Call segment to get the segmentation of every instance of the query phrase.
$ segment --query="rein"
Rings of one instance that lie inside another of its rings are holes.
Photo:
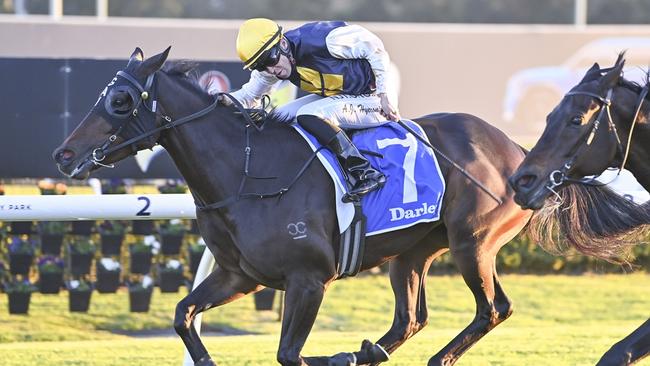
[[[563,164],[562,168],[552,171],[549,175],[549,184],[544,187],[559,197],[559,195],[554,189],[566,182],[577,183],[595,186],[604,186],[614,181],[620,174],[624,168],[628,158],[635,125],[644,100],[650,87],[647,83],[643,88],[636,103],[635,113],[632,119],[631,126],[624,152],[622,146],[616,127],[611,114],[613,87],[608,90],[606,97],[590,92],[577,91],[569,92],[564,96],[573,96],[578,95],[589,96],[598,100],[601,104],[599,112],[584,140],[580,139],[573,148],[583,140],[584,144],[578,146],[574,154]],[[614,134],[616,138],[618,151],[623,153],[623,158],[615,178],[606,183],[596,182],[596,180],[600,175],[587,178],[585,177],[576,179],[568,177],[568,172],[573,166],[573,164],[582,151],[591,145],[602,120],[607,113],[607,119],[610,129]]]
[[[136,79],[125,71],[118,71],[117,77],[121,77],[128,81],[131,87],[136,88],[139,94],[128,91],[134,100],[134,106],[131,112],[122,118],[132,117],[139,126],[145,126],[142,115],[138,110],[141,104],[154,119],[159,118],[164,121],[160,126],[144,132],[119,144],[111,146],[130,119],[120,125],[101,147],[95,149],[85,162],[79,165],[71,175],[79,169],[89,161],[93,164],[110,168],[115,166],[101,163],[109,154],[118,150],[128,147],[137,152],[134,144],[162,131],[170,129],[201,118],[213,111],[219,103],[222,98],[228,98],[246,121],[245,128],[246,145],[244,149],[245,161],[243,174],[237,194],[223,200],[208,204],[200,203],[195,195],[195,205],[200,210],[212,210],[224,207],[241,199],[250,198],[265,198],[280,197],[290,189],[306,171],[311,164],[316,158],[318,153],[323,147],[315,150],[288,185],[274,192],[264,193],[243,193],[243,189],[247,179],[274,179],[278,177],[256,177],[249,174],[250,159],[252,151],[250,140],[250,126],[254,127],[259,133],[264,129],[263,122],[260,126],[252,119],[250,113],[255,113],[264,119],[266,115],[264,98],[261,109],[247,109],[234,97],[228,93],[217,93],[212,103],[203,109],[184,117],[174,120],[169,116],[157,112],[157,101],[153,95],[153,86],[156,73],[150,74],[144,86]],[[114,117],[118,117],[107,108],[107,112]],[[147,105],[148,99],[152,99],[151,105]]]
[[[504,202],[494,193],[466,170],[457,163],[447,156],[419,134],[403,122],[400,119],[397,123],[424,144],[430,148],[441,157],[451,164],[455,168],[468,179],[493,199],[500,205]]]

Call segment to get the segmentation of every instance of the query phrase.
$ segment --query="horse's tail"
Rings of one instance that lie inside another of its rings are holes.
[[[647,239],[647,235],[650,231],[650,206],[637,204],[615,193],[607,187],[573,184],[559,189],[560,200],[553,196],[548,199],[543,208],[535,212],[527,228],[529,237],[547,251],[554,254],[562,254],[572,247],[583,254],[601,258],[614,263],[626,263],[631,246],[636,245]]]

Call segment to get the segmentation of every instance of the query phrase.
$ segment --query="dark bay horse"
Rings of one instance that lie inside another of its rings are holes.
[[[624,62],[623,52],[612,68],[602,69],[595,63],[583,78],[561,101],[548,116],[547,125],[540,139],[510,180],[516,192],[515,199],[522,207],[536,209],[545,203],[546,197],[553,194],[556,189],[571,189],[571,183],[592,184],[591,180],[583,177],[600,174],[609,167],[619,168],[625,165],[645,189],[650,191],[650,127],[649,123],[650,107],[647,98],[648,84],[642,86],[624,79],[621,75]],[[626,224],[613,231],[594,225],[591,233],[584,234],[578,231],[578,235],[586,235],[594,237],[593,243],[611,242],[613,251],[604,252],[606,260],[610,255],[616,255],[616,250],[639,241],[634,239],[640,237],[646,240],[650,218],[647,205],[639,206],[633,203],[621,204],[610,202],[604,197],[594,197],[605,206],[614,204],[618,205],[616,217],[627,223],[638,226],[628,232]],[[628,337],[615,344],[601,359],[597,365],[629,365],[650,354],[650,318]],[[590,246],[577,247],[587,254],[594,254]],[[575,217],[575,225],[580,226],[579,221],[588,217]]]
[[[222,305],[267,286],[287,291],[277,361],[283,365],[346,365],[377,364],[386,359],[376,352],[379,345],[390,354],[425,326],[428,315],[425,300],[425,277],[431,261],[449,250],[476,302],[476,315],[467,327],[429,360],[428,365],[451,365],[478,340],[511,315],[512,306],[499,281],[495,266],[496,252],[527,225],[534,212],[521,209],[513,200],[513,192],[505,182],[524,158],[525,152],[500,131],[478,118],[467,114],[433,114],[416,120],[425,130],[432,144],[477,178],[503,201],[499,204],[448,163],[441,161],[446,187],[441,220],[367,238],[362,271],[390,260],[390,279],[396,302],[392,326],[376,345],[364,340],[360,352],[338,354],[331,357],[301,357],[301,350],[314,323],[325,292],[336,277],[338,243],[340,236],[336,218],[333,185],[321,164],[310,164],[288,191],[283,191],[311,157],[312,151],[295,130],[271,113],[262,128],[234,107],[218,104],[186,74],[192,69],[185,63],[175,63],[162,69],[170,49],[145,60],[139,47],[132,54],[128,64],[109,84],[83,121],[53,154],[61,172],[73,178],[84,179],[95,169],[110,164],[157,143],[165,147],[187,182],[198,205],[211,205],[212,209],[197,209],[198,227],[218,265],[199,287],[178,303],[174,325],[196,365],[215,365],[192,325],[197,313]],[[581,200],[587,190],[596,190],[606,196],[615,194],[598,188],[584,187],[564,194],[567,201]],[[305,223],[306,237],[294,241],[287,228],[298,222]],[[284,193],[268,199],[263,193],[279,191]],[[576,215],[570,208],[563,215]],[[273,179],[253,179],[253,177],[277,177]]]

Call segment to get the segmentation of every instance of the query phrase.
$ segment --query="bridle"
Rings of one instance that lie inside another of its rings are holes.
[[[591,127],[585,135],[586,137],[577,141],[572,148],[576,152],[568,159],[567,159],[561,168],[553,171],[549,175],[549,183],[545,187],[559,198],[559,194],[554,189],[566,182],[577,183],[596,186],[606,185],[612,182],[621,172],[624,168],[629,154],[632,137],[637,118],[644,100],[648,92],[649,86],[647,83],[642,89],[636,104],[636,109],[632,121],[623,156],[623,160],[618,168],[618,172],[615,178],[608,183],[604,183],[596,181],[598,176],[575,178],[568,177],[568,173],[573,166],[574,162],[583,151],[591,145],[603,119],[606,112],[609,130],[613,132],[616,138],[618,151],[623,153],[623,147],[611,114],[613,87],[608,90],[605,98],[599,95],[594,93],[583,91],[574,91],[568,92],[565,96],[574,96],[578,95],[587,96],[594,98],[600,103],[600,110]]]
[[[104,105],[105,111],[109,116],[123,121],[100,147],[95,148],[89,156],[77,166],[70,175],[74,175],[79,170],[89,163],[99,166],[113,168],[113,164],[105,164],[101,162],[111,153],[127,147],[131,148],[133,155],[138,151],[135,144],[160,132],[200,118],[215,109],[219,101],[216,96],[212,103],[200,111],[176,120],[165,114],[159,112],[158,103],[154,94],[155,72],[148,76],[144,86],[134,77],[126,71],[117,71],[116,78],[124,78],[129,83],[115,87],[130,95],[133,100],[133,105],[127,113],[118,113],[111,108],[107,94]],[[133,128],[143,132],[116,145],[113,145],[120,133],[126,128],[129,123],[133,123]],[[153,146],[156,142],[148,141],[148,146]],[[146,130],[150,125],[158,126],[152,129]],[[143,113],[139,109],[144,109]]]
[[[264,122],[266,118],[266,108],[271,99],[267,97],[262,99],[261,109],[247,109],[233,96],[228,93],[216,93],[212,103],[199,111],[176,120],[165,114],[159,112],[158,104],[154,94],[155,72],[149,75],[144,86],[135,78],[125,71],[118,71],[116,77],[120,77],[126,80],[129,84],[116,87],[129,94],[134,102],[130,110],[118,113],[111,108],[107,93],[104,105],[105,111],[111,117],[124,120],[100,147],[95,148],[92,153],[69,175],[73,176],[79,170],[89,163],[100,166],[112,168],[115,166],[101,163],[109,154],[118,150],[129,147],[135,153],[138,149],[135,144],[160,132],[199,119],[214,110],[219,103],[221,98],[228,98],[244,119],[244,129],[246,145],[244,149],[245,163],[239,188],[236,194],[218,202],[204,203],[195,196],[195,204],[199,210],[215,210],[231,204],[243,198],[267,198],[280,197],[292,187],[307,170],[310,164],[317,159],[317,154],[323,147],[314,151],[290,182],[285,186],[275,191],[261,193],[253,192],[247,193],[242,191],[247,179],[274,179],[278,177],[258,177],[250,174],[249,169],[252,150],[250,135],[251,126],[260,133],[264,128]],[[116,145],[111,145],[116,141],[118,136],[131,121],[143,132]],[[152,124],[157,127],[146,131],[147,126]],[[262,123],[255,122],[251,116],[261,119]],[[140,106],[144,107],[144,112],[139,111]],[[152,147],[156,142],[148,142]]]

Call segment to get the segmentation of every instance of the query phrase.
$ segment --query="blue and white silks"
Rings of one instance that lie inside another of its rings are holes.
[[[356,131],[353,135],[353,141],[359,150],[373,152],[365,155],[373,166],[383,172],[388,178],[383,188],[371,192],[362,198],[362,209],[367,218],[367,236],[375,235],[409,227],[419,223],[436,221],[440,218],[441,206],[445,188],[445,183],[436,158],[433,151],[395,122],[390,122],[368,130]],[[334,183],[336,194],[338,220],[340,232],[343,233],[349,226],[354,215],[353,203],[344,203],[340,200],[347,190],[345,179],[335,155],[327,149],[321,149],[318,154],[319,159],[328,172]],[[315,138],[296,124],[294,128],[305,138],[314,151],[321,146]],[[409,120],[402,121],[426,139],[426,135],[419,125]]]

